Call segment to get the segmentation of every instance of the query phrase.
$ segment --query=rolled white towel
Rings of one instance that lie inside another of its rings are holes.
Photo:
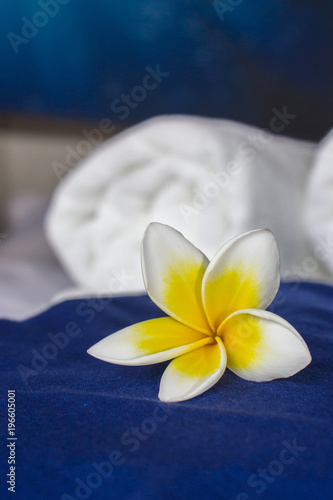
[[[307,191],[305,218],[305,227],[311,241],[315,258],[324,265],[328,273],[333,277],[333,129],[318,146],[314,160],[314,165],[309,180]]]
[[[301,264],[311,253],[302,223],[304,211],[305,190],[315,151],[317,145],[275,135],[257,128],[225,120],[171,115],[148,120],[116,136],[95,149],[81,164],[62,181],[55,193],[46,220],[47,236],[58,257],[77,284],[95,292],[130,293],[144,290],[140,264],[140,246],[143,233],[149,222],[156,221],[171,225],[180,231],[211,258],[225,241],[244,231],[268,226],[276,235],[281,252],[282,270],[286,276],[292,278],[292,267]],[[319,267],[311,277],[316,278],[322,275]]]

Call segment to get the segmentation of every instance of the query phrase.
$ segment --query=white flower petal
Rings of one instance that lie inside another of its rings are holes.
[[[222,323],[218,332],[222,339],[227,353],[227,367],[243,379],[259,382],[268,381],[278,378],[284,378],[292,376],[307,366],[311,361],[311,355],[306,344],[298,332],[284,319],[268,311],[247,309],[233,314]]]
[[[144,236],[142,247],[142,264],[144,281],[148,293],[152,300],[167,314],[184,324],[208,335],[212,335],[204,310],[201,293],[202,279],[209,261],[202,252],[195,247],[177,231],[169,226],[158,223],[152,223],[148,227]]]
[[[190,399],[204,392],[210,388],[220,379],[224,372],[226,367],[226,351],[221,341],[218,337],[214,344],[209,344],[182,355],[171,362],[166,369],[161,379],[159,395],[160,400],[167,402],[175,402]]]
[[[207,336],[184,325],[171,318],[157,318],[132,325],[119,331],[114,333],[103,339],[88,350],[89,354],[101,360],[116,364],[125,365],[145,365],[157,363],[171,359],[199,346],[213,341],[212,338]]]
[[[275,238],[271,231],[266,229],[247,232],[233,239],[223,246],[207,267],[202,284],[202,291],[203,301],[207,316],[213,330],[217,329],[224,319],[237,310],[251,308],[266,309],[274,298],[278,290],[280,282],[279,261],[279,252]]]

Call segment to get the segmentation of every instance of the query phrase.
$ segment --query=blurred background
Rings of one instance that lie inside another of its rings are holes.
[[[267,128],[273,108],[286,108],[299,117],[288,125],[288,136],[317,141],[326,133],[332,124],[333,106],[332,92],[333,86],[332,54],[333,40],[333,12],[331,0],[222,0],[213,2],[206,0],[125,0],[121,2],[79,0],[13,0],[2,4],[0,20],[1,38],[0,123],[1,227],[5,227],[7,200],[23,192],[49,196],[62,174],[89,151],[87,145],[78,149],[78,144],[86,138],[83,132],[99,128],[101,120],[107,120],[101,135],[96,135],[95,142],[106,139],[119,130],[157,114],[180,113],[227,118]],[[147,92],[134,91],[135,98],[126,103],[126,95],[142,84],[148,66],[155,71],[158,64],[161,72],[168,75],[158,87]]]
[[[27,242],[10,245],[6,242],[22,228],[31,235],[30,252],[42,263],[41,246],[32,232],[38,221],[39,238],[43,238],[41,230],[43,217],[52,192],[66,174],[98,144],[123,129],[156,115],[178,113],[230,119],[264,128],[268,127],[274,109],[283,110],[298,116],[288,124],[288,136],[313,141],[319,141],[332,126],[333,106],[332,92],[333,86],[332,50],[333,44],[333,15],[332,0],[127,0],[121,2],[82,0],[12,0],[1,4],[0,26],[2,70],[0,80],[0,254],[4,257],[15,254],[20,258],[20,248],[27,247]],[[67,284],[66,277],[57,288]],[[2,273],[8,273],[6,261]]]

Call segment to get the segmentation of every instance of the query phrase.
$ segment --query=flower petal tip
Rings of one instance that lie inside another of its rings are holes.
[[[86,351],[89,355],[97,358],[95,348],[94,350],[95,346],[96,345],[92,346]]]
[[[170,399],[171,398],[166,398],[159,393],[158,396],[158,398],[160,401],[168,404],[173,402],[175,402]]]
[[[300,369],[296,372],[295,373],[295,374],[304,369],[312,362],[312,357],[310,351],[305,343],[305,350],[303,358],[303,364]]]
[[[160,389],[158,396],[158,398],[161,402],[169,404],[172,403],[176,403],[180,402],[185,401],[195,396],[185,397],[187,396],[181,397],[174,397],[166,392]]]

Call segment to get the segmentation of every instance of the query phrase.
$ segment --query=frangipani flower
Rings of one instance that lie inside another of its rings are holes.
[[[270,230],[257,230],[244,233],[225,244],[210,263],[205,255],[173,228],[159,223],[152,223],[147,227],[142,246],[142,266],[145,285],[150,298],[169,316],[145,321],[128,327],[103,339],[88,350],[89,354],[107,362],[123,365],[146,365],[171,360],[161,379],[159,397],[164,402],[174,402],[193,398],[213,386],[222,376],[227,367],[243,379],[259,382],[292,376],[311,362],[311,355],[305,342],[296,330],[284,319],[265,310],[273,300],[278,290],[280,282],[278,246]]]

